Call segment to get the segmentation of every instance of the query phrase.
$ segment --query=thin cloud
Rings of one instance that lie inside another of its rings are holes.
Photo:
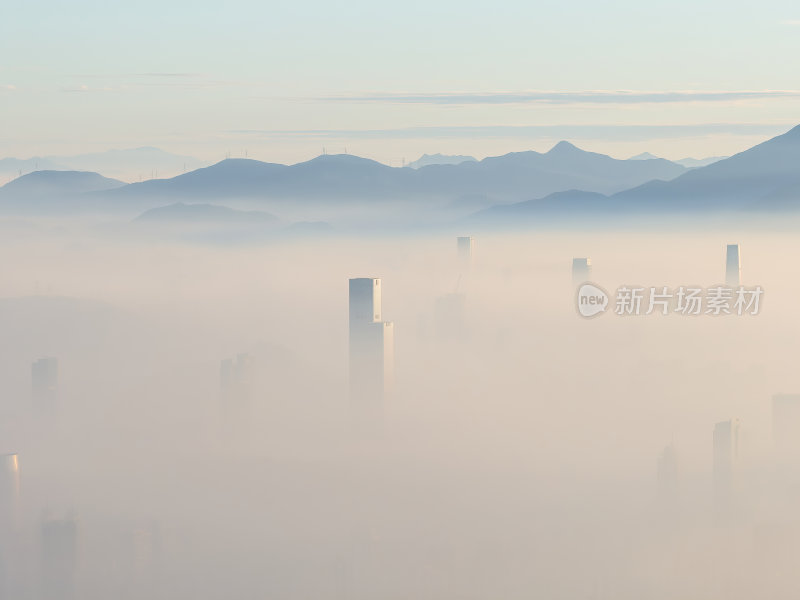
[[[599,140],[610,139],[629,141],[657,139],[695,137],[710,135],[775,135],[790,129],[794,124],[728,123],[709,123],[682,125],[567,125],[499,126],[441,126],[382,129],[328,129],[306,130],[235,130],[228,132],[233,135],[274,139],[320,138],[325,139],[443,139],[461,138],[484,139],[595,139]]]
[[[561,91],[505,92],[475,93],[444,93],[422,94],[393,93],[346,96],[332,96],[319,98],[326,101],[341,102],[452,105],[533,104],[637,104],[660,103],[725,102],[758,99],[787,98],[800,96],[800,90],[752,90],[730,91],[625,91],[596,90],[575,92]]]
[[[91,86],[84,84],[76,86],[63,87],[60,91],[70,93],[86,93],[109,92],[118,92],[126,90],[126,86]]]
[[[201,77],[204,75],[201,73],[187,72],[150,72],[146,73],[137,73],[133,75],[140,77],[153,77],[176,78],[188,78]]]

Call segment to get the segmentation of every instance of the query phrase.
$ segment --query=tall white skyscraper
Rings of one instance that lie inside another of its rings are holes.
[[[726,277],[725,281],[727,286],[733,287],[737,287],[741,285],[741,257],[739,244],[727,244],[726,261]]]
[[[350,387],[351,401],[358,420],[362,422],[371,422],[381,417],[384,401],[391,391],[393,379],[394,347],[393,332],[393,323],[381,321],[381,280],[376,278],[356,278],[349,280],[349,329]]]
[[[591,280],[592,268],[591,259],[587,257],[582,257],[580,258],[573,258],[572,265],[572,277],[573,285],[578,285],[587,282]]]

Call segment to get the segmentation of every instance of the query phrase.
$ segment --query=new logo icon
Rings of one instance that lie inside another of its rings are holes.
[[[577,293],[577,309],[580,315],[586,318],[594,317],[603,313],[607,310],[609,302],[609,296],[603,289],[589,282],[579,285]]]

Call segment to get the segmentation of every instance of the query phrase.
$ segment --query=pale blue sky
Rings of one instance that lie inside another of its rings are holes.
[[[210,160],[243,153],[266,160],[292,162],[320,154],[323,145],[333,152],[343,150],[395,164],[425,152],[465,153],[480,156],[530,148],[543,150],[564,137],[586,148],[623,157],[646,150],[672,158],[733,153],[800,122],[800,6],[788,1],[636,2],[632,1],[512,2],[310,2],[273,4],[260,2],[113,2],[45,0],[6,8],[0,23],[0,111],[2,118],[1,156],[22,157],[152,145]]]

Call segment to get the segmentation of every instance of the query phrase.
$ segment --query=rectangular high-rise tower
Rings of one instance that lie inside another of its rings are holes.
[[[580,258],[573,258],[572,265],[572,277],[573,285],[578,285],[587,282],[591,280],[592,268],[591,258],[586,257],[582,257]]]
[[[474,238],[470,236],[461,236],[457,238],[457,249],[459,261],[466,267],[470,266],[473,257],[474,247]]]
[[[356,278],[349,280],[349,319],[350,327],[357,326],[369,322],[381,321],[381,280],[378,278]]]
[[[726,285],[732,287],[737,287],[741,285],[741,257],[739,244],[727,244],[726,261]]]
[[[359,421],[366,422],[379,418],[383,408],[383,401],[391,390],[393,374],[393,323],[381,321],[381,280],[376,278],[357,278],[349,280],[349,351],[350,389],[351,401]]]

